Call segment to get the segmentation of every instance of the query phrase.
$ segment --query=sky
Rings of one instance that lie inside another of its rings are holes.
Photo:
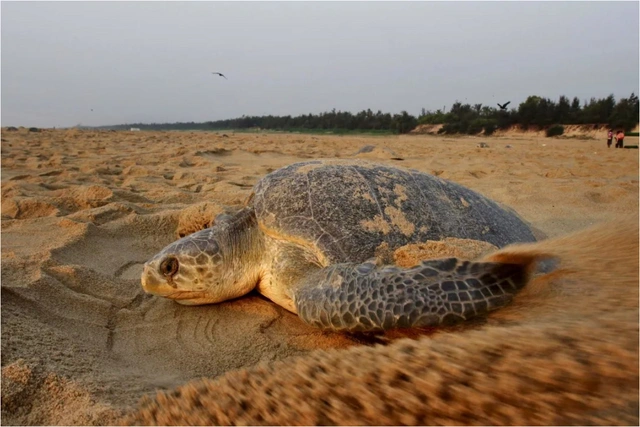
[[[556,99],[562,94],[582,100],[614,94],[617,99],[639,91],[639,2],[13,2],[1,1],[1,126],[68,127],[78,125],[93,126],[129,123],[199,122],[251,115],[294,115],[336,110],[356,112],[366,109],[395,113],[405,110],[417,116],[423,107],[432,111],[457,101],[490,105],[511,101],[514,107],[532,94]],[[213,70],[224,73],[228,80],[212,74]]]

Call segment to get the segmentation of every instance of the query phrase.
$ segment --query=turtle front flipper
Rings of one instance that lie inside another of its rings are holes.
[[[465,261],[453,258],[426,261],[417,266],[407,269],[390,266],[378,267],[372,261],[361,264],[337,264],[324,268],[306,276],[295,294],[295,303],[298,315],[307,323],[325,330],[350,331],[371,331],[401,328],[449,325],[498,309],[508,304],[514,295],[527,284],[532,265],[528,263],[521,264]]]

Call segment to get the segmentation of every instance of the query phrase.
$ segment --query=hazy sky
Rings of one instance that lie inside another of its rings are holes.
[[[404,110],[417,115],[421,109],[449,108],[454,101],[490,104],[511,100],[515,106],[532,94],[556,99],[562,94],[583,100],[613,94],[619,99],[639,90],[639,2],[625,2],[255,2],[1,2],[1,117],[3,126],[49,126],[98,125],[140,122],[206,121],[247,115],[319,113],[333,108],[355,112],[368,108],[395,113]],[[213,70],[225,73],[228,80],[210,74]]]

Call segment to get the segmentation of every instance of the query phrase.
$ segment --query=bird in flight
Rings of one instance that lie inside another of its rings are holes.
[[[218,75],[225,78],[226,79],[227,79],[226,76],[225,77],[222,73],[218,72],[212,72],[212,74],[217,75]]]
[[[506,102],[504,105],[498,104],[500,103],[496,104],[500,107],[501,110],[505,110],[506,108],[510,103],[510,101]]]

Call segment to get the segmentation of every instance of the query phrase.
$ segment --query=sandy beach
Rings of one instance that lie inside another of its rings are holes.
[[[219,390],[227,391],[224,374],[248,368],[258,375],[274,375],[274,371],[306,366],[321,354],[347,361],[361,353],[387,349],[404,341],[377,347],[356,337],[314,330],[290,313],[257,294],[215,305],[188,307],[144,294],[139,283],[143,263],[176,238],[211,225],[214,214],[242,206],[255,183],[264,175],[290,163],[315,158],[359,158],[430,173],[468,187],[515,210],[529,224],[540,240],[558,238],[607,222],[637,223],[639,211],[638,150],[607,148],[605,139],[557,138],[507,133],[492,137],[451,137],[424,135],[384,136],[341,136],[267,133],[131,132],[63,130],[2,131],[2,424],[111,424],[135,410],[141,397],[173,389],[195,379],[220,377]],[[573,296],[566,310],[556,303],[556,293],[538,301],[525,291],[510,309],[490,315],[487,323],[424,336],[411,343],[427,355],[438,350],[436,344],[461,352],[474,352],[473,343],[510,339],[502,332],[512,324],[514,341],[526,336],[528,349],[543,345],[548,329],[573,336],[592,360],[613,357],[625,371],[619,382],[588,390],[592,400],[584,401],[585,413],[614,424],[638,423],[638,250],[637,227],[625,241],[624,230],[613,227],[596,239],[581,238],[556,246],[571,266],[569,276],[553,276],[537,280],[540,287],[552,284],[561,296]],[[600,410],[598,396],[618,394],[625,412]],[[536,360],[538,373],[562,360]],[[617,378],[614,363],[599,373]],[[152,422],[148,411],[131,422]],[[588,346],[595,330],[603,342]],[[638,145],[638,137],[626,137],[625,145]],[[426,422],[448,422],[455,418],[427,418]],[[163,422],[195,422],[168,417]],[[536,357],[531,351],[513,357]],[[286,424],[286,416],[269,421]],[[375,148],[356,154],[368,144]],[[315,423],[313,416],[299,422]],[[344,423],[356,422],[345,414]]]

